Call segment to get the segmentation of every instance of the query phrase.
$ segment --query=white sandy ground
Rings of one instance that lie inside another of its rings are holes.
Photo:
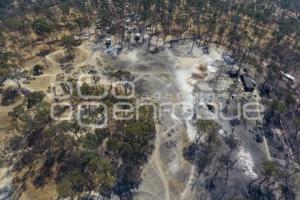
[[[121,54],[121,58],[123,58],[123,59],[131,61],[132,63],[136,63],[139,62],[138,54],[138,50],[133,50],[129,52],[128,52],[125,54]]]
[[[238,163],[243,170],[244,170],[246,175],[253,179],[259,178],[256,172],[254,171],[254,167],[255,167],[253,159],[250,153],[248,152],[241,146],[239,149],[238,154]]]
[[[194,86],[191,85],[190,82],[193,72],[197,71],[200,63],[208,63],[208,75],[214,74],[218,69],[214,66],[214,62],[218,60],[222,60],[222,54],[224,51],[223,49],[215,46],[210,46],[210,51],[208,55],[203,55],[203,54],[200,48],[194,47],[192,52],[190,51],[191,43],[184,45],[180,45],[176,47],[176,51],[179,52],[179,55],[175,53],[170,49],[163,50],[170,59],[174,61],[172,68],[177,84],[180,94],[181,92],[182,99],[180,100],[183,106],[183,111],[192,110],[195,103],[195,99],[193,95]],[[254,171],[254,162],[250,153],[244,150],[244,148],[240,148],[238,152],[239,162],[240,167],[245,173],[245,174],[251,178],[255,178],[258,176]],[[195,166],[191,166],[190,170],[190,175],[186,184],[185,188],[181,191],[180,199],[184,200],[189,198],[192,192],[192,188],[191,187],[194,180],[195,174]],[[180,161],[176,155],[172,161],[168,163],[168,171],[163,173],[163,174],[167,173],[174,174],[182,168]],[[187,130],[188,137],[191,142],[195,140],[197,134],[190,120],[186,118],[185,122]],[[125,60],[131,61],[131,63],[141,62],[138,58],[137,51],[131,51],[133,52],[123,53],[121,58]],[[168,190],[167,183],[164,183],[166,191]],[[174,123],[176,124],[176,117],[173,116]],[[159,159],[155,164],[160,164],[161,162]],[[165,182],[166,177],[161,177]]]
[[[10,191],[11,193],[12,176],[8,173],[9,169],[5,167],[4,167],[0,169],[0,200],[6,200],[10,199],[9,197]]]
[[[208,73],[214,73],[218,70],[212,64],[216,61],[222,59],[222,53],[225,51],[221,48],[217,48],[216,46],[210,46],[210,51],[208,55],[204,55],[200,48],[194,47],[192,51],[190,50],[192,43],[186,44],[188,45],[184,45],[179,49],[186,52],[190,52],[185,55],[175,56],[169,49],[165,50],[168,55],[169,55],[171,59],[175,61],[175,64],[173,68],[179,89],[183,97],[182,104],[183,102],[183,110],[185,111],[189,109],[194,109],[190,107],[195,104],[195,99],[193,95],[193,86],[189,84],[189,81],[192,77],[192,73],[195,72],[201,63],[208,63]],[[188,136],[191,141],[194,141],[196,137],[196,132],[190,121],[186,119],[187,132]]]
[[[208,55],[204,55],[200,48],[194,47],[192,52],[191,50],[189,54],[182,56],[175,56],[170,50],[166,50],[168,54],[175,62],[175,64],[173,68],[176,80],[180,91],[183,97],[182,101],[183,105],[183,110],[192,109],[191,106],[195,104],[195,99],[193,95],[193,90],[194,90],[193,86],[189,84],[189,79],[191,81],[192,73],[196,71],[200,63],[208,63],[208,73],[214,73],[218,70],[214,67],[212,65],[216,60],[220,60],[222,57],[222,53],[223,53],[222,49],[219,49],[214,46],[212,46]],[[195,174],[195,166],[192,166],[190,170],[190,174],[189,178],[183,191],[180,196],[180,199],[186,199],[192,191],[191,185],[192,185]],[[190,141],[195,141],[197,133],[194,127],[189,119],[186,120],[187,133],[188,137],[189,137]],[[174,160],[171,164],[175,166],[170,166],[170,170],[179,169],[179,163]],[[182,48],[186,51],[188,51],[192,44],[190,44]]]
[[[218,70],[213,65],[214,62],[222,59],[223,49],[212,46],[208,55],[203,55],[199,48],[194,48],[191,56],[185,57],[175,57],[169,50],[168,52],[172,59],[175,60],[174,72],[177,80],[180,91],[184,96],[183,100],[183,104],[192,105],[195,103],[193,95],[192,96],[193,90],[193,86],[190,85],[188,80],[190,80],[192,73],[196,70],[200,63],[206,62],[208,65],[208,73],[214,73]],[[250,153],[246,151],[242,146],[238,152],[238,163],[244,171],[246,175],[253,179],[257,178],[258,176],[254,170],[255,165],[252,157]],[[189,120],[186,120],[187,132],[188,136],[191,141],[195,141],[196,133],[195,129]],[[183,200],[187,193],[191,191],[190,186],[193,180],[195,168],[194,165],[191,169],[190,177],[186,187],[182,193],[181,198]],[[171,169],[178,168],[178,166],[171,166]],[[185,111],[191,107],[187,107],[183,106]],[[172,164],[177,165],[177,162],[172,162]]]

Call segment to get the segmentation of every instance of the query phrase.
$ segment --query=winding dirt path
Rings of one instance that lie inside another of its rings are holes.
[[[165,188],[165,200],[171,200],[170,197],[170,191],[168,182],[167,177],[162,167],[160,155],[160,149],[161,133],[158,127],[160,125],[156,124],[156,130],[157,136],[155,140],[155,150],[153,156],[152,155],[153,162],[158,171],[160,175],[160,177],[162,181]]]
[[[192,165],[190,174],[187,184],[186,182],[186,186],[182,193],[181,192],[180,200],[183,200],[188,199],[188,194],[190,193],[187,193],[192,191],[192,186],[195,175],[195,171],[196,167],[193,165]]]

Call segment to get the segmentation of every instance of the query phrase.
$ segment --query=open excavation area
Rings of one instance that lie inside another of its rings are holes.
[[[37,1],[3,0],[0,4],[0,200],[206,200],[296,200],[300,199],[300,168],[299,139],[300,121],[299,99],[300,95],[299,5],[295,0],[257,1],[187,0],[182,1],[86,0],[41,0]]]

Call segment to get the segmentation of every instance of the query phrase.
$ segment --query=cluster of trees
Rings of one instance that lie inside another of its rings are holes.
[[[294,182],[299,178],[298,173],[299,175],[299,169],[292,169],[287,165],[286,169],[279,167],[275,162],[271,161],[264,161],[261,172],[261,176],[249,183],[248,188],[249,195],[251,199],[265,199],[263,198],[272,199],[298,199],[295,191],[295,187],[293,187]]]
[[[192,161],[197,167],[198,172],[199,174],[199,178],[204,171],[211,163],[214,157],[217,150],[220,146],[221,141],[219,137],[218,136],[218,131],[220,127],[218,124],[213,121],[207,120],[198,120],[195,124],[197,130],[198,136],[198,137],[195,143],[191,144],[185,151],[185,155],[186,159]],[[201,142],[201,138],[203,138],[203,136],[206,143]],[[197,179],[194,184],[198,184],[199,179]]]
[[[283,169],[276,161],[267,161],[263,162],[257,178],[248,183],[248,189],[247,193],[242,194],[238,192],[239,188],[243,190],[242,186],[236,185],[235,174],[237,172],[235,166],[239,158],[236,157],[236,152],[239,146],[239,141],[235,138],[234,134],[222,138],[218,132],[220,126],[213,121],[207,120],[198,120],[195,124],[198,134],[198,140],[185,149],[184,154],[185,158],[193,163],[196,167],[198,176],[193,183],[193,188],[204,187],[210,192],[210,196],[215,199],[225,199],[234,196],[243,199],[243,198],[252,199],[276,199],[277,197],[289,199],[296,199],[296,193],[297,189],[293,186],[299,177],[299,170],[288,160],[286,160],[286,165]],[[277,106],[280,110],[282,106],[279,102],[273,102],[273,108]]]
[[[22,60],[18,52],[14,51],[10,51],[5,49],[0,48],[0,86],[6,79],[10,78],[15,79],[18,81],[22,75],[20,65],[22,65]],[[26,73],[25,71],[24,74]]]
[[[153,114],[150,108],[144,107],[140,109],[141,119],[137,121],[133,120],[118,123],[111,118],[107,129],[94,129],[81,127],[76,122],[68,121],[54,121],[50,116],[50,104],[46,101],[44,92],[33,92],[27,96],[22,104],[14,108],[10,114],[11,118],[11,129],[18,134],[10,140],[10,146],[14,151],[17,160],[14,166],[15,171],[20,171],[25,170],[24,176],[16,178],[16,183],[24,187],[29,178],[28,174],[32,174],[32,184],[36,187],[42,187],[49,180],[55,180],[57,184],[57,190],[60,197],[72,197],[70,198],[89,196],[92,191],[97,192],[102,195],[109,195],[113,192],[118,195],[123,196],[130,196],[132,190],[139,184],[141,177],[141,167],[147,160],[153,149],[153,142],[155,135],[155,130],[153,118]],[[96,110],[92,109],[87,112],[93,113]],[[111,101],[111,95],[107,101]]]
[[[123,163],[119,169],[117,186],[115,191],[117,195],[130,194],[131,188],[136,188],[139,184],[141,180],[141,166],[147,161],[148,157],[152,152],[153,148],[153,142],[155,135],[155,129],[154,124],[152,118],[152,111],[149,109],[142,109],[141,114],[144,118],[137,122],[135,120],[129,121],[123,124],[119,123],[116,127],[117,133],[112,135],[107,142],[107,148],[110,153],[121,159]]]
[[[61,47],[62,45],[65,49],[67,58],[72,59],[75,57],[75,47],[80,45],[80,40],[75,40],[74,36],[72,35],[68,36],[64,36],[61,40]]]
[[[78,0],[70,0],[64,1],[60,0],[54,1],[39,1],[35,2],[29,1],[19,1],[13,5],[11,0],[2,1],[0,7],[1,34],[5,35],[9,41],[10,41],[16,46],[30,45],[33,42],[32,33],[35,33],[39,40],[48,38],[48,43],[52,42],[53,38],[57,39],[53,33],[57,33],[66,30],[72,31],[73,32],[80,31],[85,27],[90,26],[93,18],[91,7],[89,2]],[[76,11],[76,14],[72,13]]]
[[[81,94],[85,96],[100,96],[104,94],[105,90],[103,87],[99,86],[95,87],[87,85],[89,84],[84,83],[81,87],[80,90],[81,90]]]
[[[10,62],[11,53],[10,52],[0,51],[0,77],[4,78],[5,77],[10,73],[12,69],[16,67],[15,65]]]
[[[125,29],[125,20],[128,13],[135,13],[129,15],[133,20],[140,19],[137,23],[140,29],[145,29],[147,25],[161,24],[163,29],[153,33],[153,35],[168,34],[180,36],[183,32],[188,32],[195,37],[201,38],[204,44],[211,42],[217,42],[227,47],[237,57],[250,57],[254,54],[264,60],[270,59],[274,60],[282,65],[291,65],[295,58],[299,57],[299,46],[298,42],[299,28],[298,17],[289,13],[298,11],[299,5],[296,0],[272,2],[266,0],[257,2],[241,1],[235,1],[225,2],[221,0],[189,0],[184,3],[178,0],[172,1],[161,0],[157,1],[151,0],[147,1],[141,0],[134,0],[122,1],[116,0],[108,1],[90,0],[92,1],[72,0],[63,1],[58,0],[56,1],[41,1],[28,3],[21,1],[17,4],[7,4],[8,10],[12,10],[15,12],[4,11],[4,15],[2,35],[7,36],[11,41],[18,40],[24,36],[28,35],[33,31],[42,39],[48,38],[50,43],[50,35],[55,32],[67,30],[74,32],[95,23],[101,26],[103,31],[107,26],[111,28],[112,34],[117,34],[123,41]],[[19,32],[18,38],[9,32]],[[72,54],[72,48],[66,48],[68,53]],[[287,53],[292,56],[287,61],[286,57]],[[281,8],[281,12],[277,13],[275,12]],[[71,10],[76,10],[76,16]],[[28,37],[24,37],[25,42],[26,41]]]
[[[202,187],[206,188],[214,199],[225,199],[229,198],[233,195],[236,195],[234,191],[231,191],[232,184],[229,180],[234,178],[234,167],[238,160],[235,155],[235,151],[238,149],[239,143],[233,134],[225,137],[221,137],[219,133],[220,125],[213,121],[209,120],[198,120],[195,124],[198,135],[197,140],[186,149],[184,154],[185,158],[191,161],[196,167],[198,176],[195,179],[193,183],[193,188]],[[237,187],[236,185],[233,187]]]

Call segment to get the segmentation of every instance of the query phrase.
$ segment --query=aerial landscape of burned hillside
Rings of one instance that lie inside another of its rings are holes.
[[[48,0],[1,0],[0,5],[0,195],[0,200],[52,200],[56,199],[85,200],[115,199],[126,200],[260,200],[300,200],[300,107],[299,103],[300,89],[300,37],[300,3],[295,0],[265,0],[253,1],[239,0]]]

